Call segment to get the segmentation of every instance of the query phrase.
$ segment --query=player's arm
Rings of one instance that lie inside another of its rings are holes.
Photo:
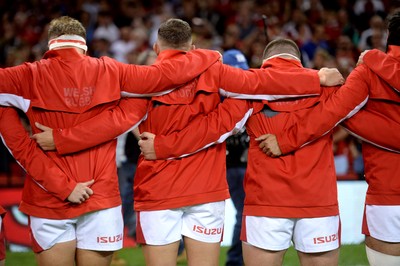
[[[386,115],[380,111],[369,108],[367,102],[367,106],[361,110],[351,118],[346,120],[340,124],[353,135],[364,141],[374,145],[381,148],[396,152],[400,152],[400,134],[397,133],[400,132],[400,124],[398,120],[396,121],[390,117]],[[398,104],[394,105],[398,108]],[[382,108],[386,108],[383,105]]]
[[[73,191],[77,184],[76,182],[64,174],[53,161],[46,156],[40,148],[38,148],[35,142],[29,138],[28,134],[22,125],[16,111],[12,108],[0,107],[0,133],[3,141],[19,164],[23,167],[30,176],[48,192],[61,200],[66,200]]]
[[[24,91],[24,89],[28,89],[30,87],[22,85],[31,84],[29,69],[24,65],[12,67],[6,68],[0,68],[0,105],[5,106],[12,106],[22,110],[22,111],[27,112],[30,104],[30,100],[26,99],[29,92],[29,90]]]
[[[199,116],[190,123],[187,127],[180,131],[167,135],[159,135],[154,138],[154,145],[155,155],[157,159],[163,159],[184,157],[207,148],[212,145],[221,143],[227,139],[230,136],[237,133],[242,128],[253,111],[249,102],[241,100],[231,99],[225,99],[223,103],[220,103],[216,109],[208,114],[203,116]],[[140,145],[146,144],[145,140],[139,142]]]
[[[302,68],[280,69],[273,68],[251,69],[246,71],[241,69],[231,67],[226,65],[222,65],[219,74],[219,85],[221,94],[227,97],[242,99],[267,100],[270,101],[285,98],[290,98],[302,96],[312,96],[319,95],[321,91],[320,83],[324,85],[328,84],[337,85],[343,84],[344,80],[338,69],[323,69],[319,71]]]
[[[161,60],[154,64],[149,66],[129,65],[119,63],[121,74],[121,88],[122,96],[127,97],[144,97],[164,94],[170,92],[168,91],[197,77],[215,63],[220,60],[221,56],[219,52],[209,50],[197,49],[188,52],[182,51],[165,60]],[[161,53],[170,53],[172,52],[167,50]],[[175,53],[178,51],[174,50],[172,51]]]
[[[364,106],[368,99],[370,75],[374,75],[362,65],[353,71],[347,79],[346,83],[339,89],[335,90],[327,97],[323,97],[317,105],[308,109],[293,113],[292,115],[296,116],[300,115],[298,119],[294,119],[296,122],[286,130],[276,136],[281,151],[284,154],[294,151],[326,134],[338,124],[356,113]],[[307,119],[301,119],[304,115],[305,111]]]
[[[75,152],[90,148],[113,139],[126,132],[138,126],[139,123],[146,117],[148,104],[148,99],[130,98],[122,98],[116,107],[107,110],[71,128],[51,130],[53,129],[44,130],[44,132],[33,135],[33,137],[44,150],[51,150],[54,148],[61,154],[66,154]]]

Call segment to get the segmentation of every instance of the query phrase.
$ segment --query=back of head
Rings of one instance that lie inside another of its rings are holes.
[[[77,20],[67,16],[62,16],[51,21],[49,27],[48,31],[48,35],[49,43],[48,41],[49,50],[64,48],[69,48],[71,47],[78,48],[85,52],[87,51],[86,40],[86,31],[82,24]]]
[[[48,31],[48,39],[50,40],[58,37],[62,35],[76,35],[86,39],[86,31],[82,24],[77,20],[67,16],[63,16],[52,20],[50,23]]]
[[[391,16],[388,21],[388,32],[389,30],[387,41],[387,45],[395,45],[400,46],[400,12],[397,12]]]
[[[160,25],[158,32],[158,40],[160,44],[164,47],[175,49],[190,50],[192,43],[192,31],[190,25],[186,22],[182,20],[178,19],[169,19]]]
[[[293,41],[289,39],[277,39],[272,41],[266,46],[266,47],[264,51],[263,58],[263,60],[269,59],[269,58],[278,56],[287,57],[294,59],[296,59],[300,61],[300,51],[296,43]]]
[[[249,69],[248,63],[246,58],[242,52],[236,49],[231,49],[226,51],[225,51],[223,55],[223,63],[228,65],[246,70]]]

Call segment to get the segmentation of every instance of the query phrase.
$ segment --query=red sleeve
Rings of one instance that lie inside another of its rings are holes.
[[[41,149],[37,147],[36,142],[30,139],[25,129],[20,122],[18,114],[14,109],[1,107],[0,110],[0,133],[6,146],[8,147],[14,157],[33,179],[51,194],[62,200],[66,200],[75,187],[77,183],[65,175],[52,160],[47,157]]]
[[[204,116],[199,116],[194,120],[183,130],[165,136],[161,135],[156,136],[154,143],[157,159],[164,159],[182,157],[195,153],[214,144],[222,143],[227,138],[232,135],[237,133],[244,125],[251,114],[253,110],[250,106],[250,103],[246,101],[233,99],[225,99],[223,103],[220,103],[214,111]]]
[[[373,110],[369,108],[367,102],[367,106],[361,110],[351,118],[341,123],[349,132],[362,140],[381,148],[396,152],[400,152],[400,131],[400,124],[398,119],[396,120],[382,112],[383,110]],[[379,103],[383,109],[388,106],[383,106],[390,103]],[[394,109],[400,107],[397,105],[393,105]]]
[[[182,52],[166,60],[161,60],[159,63],[148,66],[129,65],[121,64],[123,75],[121,82],[121,91],[124,92],[131,94],[122,96],[138,97],[151,96],[155,94],[155,93],[167,90],[183,84],[197,77],[215,63],[220,60],[220,54],[215,51],[197,49],[189,52]]]
[[[352,116],[364,106],[368,98],[368,91],[371,72],[364,66],[360,66],[354,70],[347,79],[345,84],[340,88],[331,93],[326,93],[324,88],[324,94],[317,105],[311,108],[294,113],[293,115],[299,116],[298,122],[289,127],[287,130],[277,135],[277,139],[281,150],[283,154],[289,153],[313,141],[326,134],[343,120]]]
[[[145,117],[147,113],[148,99],[130,98],[122,98],[117,106],[109,110],[103,112],[86,121],[79,124],[73,128],[54,130],[53,133],[54,140],[58,153],[62,154],[66,154],[75,152],[89,148],[111,140],[117,137],[127,131],[137,126]]]
[[[27,80],[31,75],[27,72],[29,72],[29,68],[24,65],[19,65],[21,66],[17,66],[5,68],[0,68],[0,94],[5,93],[22,96],[23,92],[22,89],[21,84],[27,84],[24,82],[28,82]]]
[[[319,95],[321,91],[320,83],[317,71],[312,71],[308,69],[300,68],[295,68],[286,70],[269,68],[256,69],[252,69],[245,71],[241,69],[225,65],[223,65],[219,74],[220,82],[220,86],[223,90],[221,92],[224,96],[242,99],[269,100],[270,101],[285,98],[304,96]]]

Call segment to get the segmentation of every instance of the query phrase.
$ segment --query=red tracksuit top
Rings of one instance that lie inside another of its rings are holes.
[[[175,160],[166,160],[146,161],[141,155],[139,159],[134,180],[134,204],[136,211],[169,209],[224,200],[230,197],[226,179],[226,153],[225,144],[209,147],[191,156]],[[140,132],[151,132],[157,135],[166,135],[181,130],[193,120],[200,116],[208,115],[220,102],[219,88],[229,89],[236,86],[244,91],[258,88],[258,83],[252,79],[242,83],[243,75],[238,74],[244,71],[221,64],[216,64],[211,67],[198,78],[169,94],[152,98],[147,120],[139,125]],[[266,78],[266,72],[260,70],[253,72],[261,75],[260,77]],[[308,83],[316,84],[313,80],[306,79]],[[271,78],[267,78],[263,84],[267,84]],[[157,60],[164,60],[160,56]],[[251,73],[245,72],[247,77]]]
[[[220,103],[219,87],[224,88],[228,94],[256,94],[268,99],[272,99],[300,94],[320,94],[320,88],[316,71],[278,71],[267,69],[245,71],[222,64],[218,62],[209,69],[198,78],[167,95],[152,98],[147,119],[140,127],[141,131],[148,131],[158,134],[167,134],[183,128],[192,120],[211,112]],[[193,156],[179,160],[157,161],[146,161],[140,158],[135,178],[135,210],[152,210],[176,208],[190,205],[223,200],[229,197],[225,176],[225,147],[220,145],[203,151]],[[83,149],[88,145],[81,140],[84,139],[95,144],[89,139],[94,137],[93,133],[89,136],[90,132],[99,131],[103,132],[94,139],[98,141],[105,141],[118,135],[120,131],[129,129],[132,125],[129,115],[129,105],[126,100],[120,102],[120,105],[111,112],[105,112],[73,128],[64,129],[54,133],[55,140],[58,151],[62,153],[71,152],[78,147]],[[281,81],[288,77],[292,77],[300,82],[290,85],[286,85]],[[159,56],[157,64],[168,58],[165,56]],[[114,127],[123,126],[123,121],[127,121],[123,129]],[[101,127],[106,127],[108,133],[101,131]],[[300,84],[307,84],[306,90]],[[82,131],[88,136],[82,138]],[[73,147],[66,145],[68,143],[74,143]],[[121,121],[115,126],[115,120]]]
[[[400,138],[397,126],[400,122],[400,95],[399,91],[400,85],[400,46],[389,46],[387,54],[377,50],[373,50],[367,53],[364,57],[364,62],[379,78],[376,82],[376,86],[382,86],[388,89],[385,94],[377,94],[371,95],[368,103],[364,108],[370,112],[379,115],[389,123],[389,130],[383,129],[371,119],[367,120],[361,120],[357,123],[356,117],[348,121],[348,128],[353,132],[359,135],[365,132],[383,139],[389,143],[393,151],[389,151],[364,142],[362,146],[362,154],[364,159],[365,171],[365,178],[368,184],[366,199],[366,204],[371,205],[400,205]]]
[[[284,217],[317,217],[338,214],[336,184],[336,180],[332,154],[330,136],[326,135],[313,142],[313,140],[327,132],[343,119],[351,116],[363,106],[368,98],[370,87],[376,77],[366,66],[361,66],[351,73],[345,84],[339,89],[325,89],[319,99],[310,98],[296,101],[258,102],[244,102],[230,100],[220,105],[216,111],[201,119],[196,120],[194,124],[177,133],[166,136],[156,136],[155,143],[157,158],[166,158],[196,151],[220,138],[227,128],[234,131],[235,125],[250,108],[254,113],[249,119],[246,126],[250,137],[250,146],[245,185],[246,196],[244,214],[249,215]],[[295,146],[300,149],[279,158],[270,158],[261,152],[254,138],[266,133],[274,133],[282,140],[287,139],[284,148]],[[284,59],[271,59],[262,67],[302,67]],[[321,133],[317,132],[320,127],[324,128]],[[187,145],[177,145],[178,141]],[[302,145],[308,141],[312,142],[308,145]],[[279,111],[278,115],[273,116],[275,111]],[[265,110],[265,104],[270,108]],[[309,126],[305,131],[304,125]],[[210,129],[215,129],[213,133]]]
[[[181,51],[166,51],[171,59],[155,66],[139,66],[123,64],[106,57],[98,59],[77,53],[75,49],[61,49],[46,52],[42,60],[0,70],[0,104],[19,106],[26,112],[31,124],[38,122],[53,128],[69,128],[115,106],[121,91],[137,94],[153,93],[172,88],[194,78],[219,59],[219,55],[201,49],[187,54]],[[62,156],[56,152],[47,152],[43,161],[37,160],[38,164],[32,165],[38,153],[27,153],[23,151],[24,147],[18,146],[11,150],[16,159],[27,164],[22,164],[31,176],[25,182],[20,210],[26,214],[46,218],[60,219],[75,217],[88,212],[117,206],[121,204],[119,193],[115,159],[116,141],[110,141],[78,153]],[[81,204],[72,204],[65,200],[78,182],[84,182],[92,179],[96,180],[91,188],[94,192],[90,199]],[[8,121],[6,125],[16,122],[14,118],[2,118],[2,122]],[[51,174],[55,167],[61,169],[62,173]],[[33,126],[33,133],[40,132]],[[6,143],[14,144],[5,139]]]

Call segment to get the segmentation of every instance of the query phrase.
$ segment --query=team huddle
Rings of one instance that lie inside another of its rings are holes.
[[[302,265],[338,265],[340,246],[340,217],[337,196],[337,185],[332,148],[332,129],[340,124],[363,141],[362,149],[368,186],[362,231],[366,238],[365,243],[370,265],[400,265],[400,183],[396,174],[400,175],[398,126],[400,121],[398,108],[400,101],[396,75],[400,67],[400,14],[394,14],[389,23],[387,54],[374,49],[363,53],[358,65],[345,81],[337,69],[324,68],[318,71],[305,68],[301,64],[299,47],[289,39],[272,40],[265,48],[261,69],[243,70],[223,63],[219,52],[194,48],[189,24],[179,19],[170,19],[160,25],[154,49],[158,60],[151,66],[128,65],[107,57],[95,58],[86,55],[85,29],[80,22],[69,17],[56,18],[50,24],[48,32],[49,48],[42,60],[0,70],[0,135],[12,154],[29,175],[25,182],[19,210],[28,215],[33,248],[39,265],[53,265],[55,259],[62,265],[110,265],[113,252],[123,247],[123,223],[116,165],[116,137],[135,128],[141,149],[134,180],[134,208],[137,213],[136,242],[142,245],[146,265],[176,265],[179,243],[183,239],[189,265],[218,265],[224,226],[225,201],[230,197],[226,176],[226,139],[245,128],[250,139],[244,187],[245,196],[240,235],[245,265],[282,265],[286,250],[293,244]],[[32,126],[33,136],[28,135],[14,108],[19,108],[25,112]],[[5,256],[0,242],[0,261]]]

